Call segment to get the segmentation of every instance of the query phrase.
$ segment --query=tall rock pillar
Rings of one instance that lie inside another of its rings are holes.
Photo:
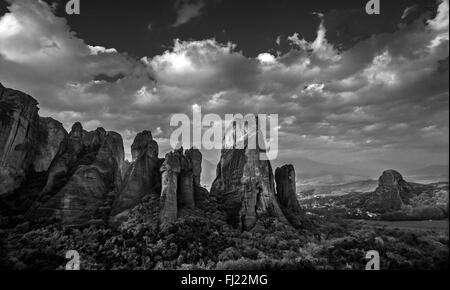
[[[179,159],[176,152],[171,152],[166,155],[165,160],[160,170],[162,174],[162,180],[161,201],[160,199],[161,207],[160,219],[161,221],[161,228],[166,228],[170,223],[174,222],[177,218],[178,211],[177,202],[177,194],[178,176],[181,171],[181,167]]]

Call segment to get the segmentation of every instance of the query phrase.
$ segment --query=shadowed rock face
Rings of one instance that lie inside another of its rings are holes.
[[[209,194],[206,189],[202,188],[199,183],[200,183],[201,166],[202,156],[198,149],[188,149],[183,155],[183,147],[167,154],[164,162],[160,170],[162,174],[161,209],[160,220],[163,229],[176,220],[179,210],[185,208],[195,208],[196,202],[200,202]]]
[[[192,167],[194,199],[194,201],[196,204],[200,203],[205,200],[209,195],[209,191],[204,188],[200,184],[202,169],[202,155],[200,150],[191,148],[185,151],[186,158],[189,160]]]
[[[126,167],[128,168],[124,175],[123,183],[114,202],[111,214],[111,222],[116,222],[126,215],[128,210],[137,205],[145,194],[155,194],[159,195],[161,188],[160,176],[159,169],[162,162],[158,157],[158,144],[153,139],[150,131],[143,131],[137,135],[131,147],[133,162]]]
[[[275,170],[275,175],[277,195],[281,208],[286,217],[292,225],[296,227],[300,227],[304,224],[306,220],[304,211],[300,207],[296,194],[296,181],[295,168],[291,165],[285,165]]]
[[[0,83],[0,182],[0,195],[11,193],[21,185],[25,178],[27,172],[33,163],[35,154],[35,149],[38,144],[39,117],[38,112],[37,101],[30,96],[19,91],[5,88]]]
[[[162,180],[161,201],[160,199],[161,207],[160,219],[161,221],[161,227],[162,229],[166,228],[169,224],[173,222],[177,219],[178,211],[177,199],[178,183],[178,177],[181,171],[180,157],[181,157],[179,152],[175,151],[167,154],[164,162],[160,170],[162,174]]]
[[[80,124],[76,124],[61,149],[59,157],[52,165],[51,169],[53,174],[62,168],[65,172],[67,181],[53,196],[48,199],[44,196],[40,206],[30,212],[31,216],[55,219],[66,225],[79,225],[95,220],[105,220],[109,215],[112,200],[110,194],[121,184],[121,171],[124,155],[122,136],[114,132],[105,132],[102,128],[92,132],[83,131]],[[74,154],[83,160],[73,158],[70,154]]]
[[[59,149],[48,170],[48,179],[46,184],[40,195],[42,196],[56,192],[62,185],[64,185],[79,165],[89,165],[94,161],[97,153],[106,135],[106,131],[102,128],[89,132],[83,130],[82,125],[78,122],[72,126],[72,129],[68,136],[61,143]]]
[[[158,158],[159,150],[159,148],[157,142],[153,140],[151,131],[145,131],[138,133],[138,134],[135,138],[133,144],[131,145],[132,161],[134,161],[139,158],[145,155],[152,158]]]
[[[192,148],[185,151],[186,158],[189,160],[192,167],[193,176],[194,180],[194,185],[199,186],[200,186],[200,180],[202,169],[202,156],[201,152],[197,149]]]
[[[195,206],[195,200],[199,198],[195,196],[199,191],[200,187],[201,189],[200,183],[201,169],[202,155],[198,149],[192,149],[186,150],[183,156],[182,148],[175,152],[180,160],[181,170],[178,182],[178,194],[180,207],[191,207],[191,208]]]
[[[388,170],[383,172],[378,181],[378,186],[373,195],[368,201],[367,204],[371,210],[379,212],[386,212],[398,210],[405,204],[408,204],[410,199],[415,195],[415,191],[413,187],[403,179],[402,175],[398,172],[394,170]]]
[[[226,212],[228,223],[243,230],[250,229],[255,225],[258,217],[264,215],[274,216],[287,223],[287,221],[279,205],[275,194],[274,181],[271,165],[269,161],[260,160],[258,149],[224,149],[221,154],[221,158],[217,168],[217,176],[212,185],[211,194],[215,195],[222,210]]]
[[[39,117],[39,140],[40,140],[34,160],[33,165],[35,171],[40,172],[47,171],[53,159],[56,155],[59,149],[61,142],[66,138],[68,134],[61,123],[51,118],[45,118]]]

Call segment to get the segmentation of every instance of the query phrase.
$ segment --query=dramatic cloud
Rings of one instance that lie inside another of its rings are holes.
[[[93,130],[99,123],[103,126],[121,130],[129,125],[120,126],[121,121],[125,123],[130,113],[128,109],[133,97],[133,93],[152,83],[152,70],[144,64],[119,53],[114,49],[110,49],[85,43],[71,32],[65,20],[54,16],[52,10],[45,2],[29,0],[13,1],[9,8],[10,12],[0,18],[0,81],[10,87],[21,89],[35,96],[40,102],[41,114],[50,115],[64,122],[66,128],[70,128],[73,123],[78,120],[84,122],[86,127]],[[103,80],[96,80],[100,75],[105,79],[120,75],[124,77],[113,83]]]
[[[65,20],[54,16],[51,9],[45,3],[28,0],[16,0],[9,7],[10,12],[0,18],[0,79],[5,85],[26,91],[39,100],[42,114],[61,120],[69,128],[74,121],[82,121],[89,130],[99,126],[122,133],[127,151],[137,131],[150,128],[159,139],[162,154],[169,149],[170,126],[169,121],[171,114],[183,112],[190,115],[193,104],[201,105],[203,113],[266,113],[279,114],[280,126],[280,158],[275,164],[307,157],[317,160],[369,168],[373,164],[394,164],[415,167],[442,162],[448,155],[449,123],[448,60],[449,52],[448,1],[441,2],[435,17],[431,19],[428,13],[407,24],[399,17],[396,31],[376,34],[369,38],[357,42],[346,50],[338,49],[327,40],[327,15],[317,15],[321,19],[315,40],[307,41],[297,33],[286,38],[293,48],[287,54],[277,55],[263,50],[256,58],[245,57],[234,43],[220,43],[214,39],[190,41],[174,40],[174,45],[162,54],[135,60],[115,50],[88,44],[71,32]],[[180,25],[199,15],[203,2],[183,2],[177,4],[178,18],[175,25]]]

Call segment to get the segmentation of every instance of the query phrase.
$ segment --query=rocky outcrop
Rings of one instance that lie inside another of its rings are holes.
[[[276,196],[272,168],[269,160],[261,160],[260,155],[261,151],[260,148],[251,149],[245,144],[248,138],[249,134],[244,134],[242,140],[244,140],[244,149],[233,149],[227,148],[222,150],[220,159],[217,169],[217,176],[211,187],[211,194],[215,196],[220,206],[221,210],[225,211],[228,223],[241,229],[245,230],[253,228],[256,223],[258,218],[266,215],[277,217],[282,221],[288,223],[280,207]],[[232,136],[237,136],[236,132],[232,132]],[[257,137],[256,144],[259,144]],[[227,134],[224,139],[229,137]]]
[[[67,136],[67,132],[64,128],[61,123],[51,118],[38,117],[38,103],[34,98],[19,91],[4,88],[0,83],[0,120],[1,124],[0,139],[0,195],[8,193],[12,193],[21,186],[26,177],[31,171],[36,172],[43,172],[47,171],[59,148],[61,142]]]
[[[259,151],[252,149],[224,149],[221,154],[221,158],[217,170],[217,176],[211,188],[211,194],[215,196],[222,210],[226,212],[228,224],[245,230],[253,228],[258,218],[265,215],[277,217],[282,221],[287,222],[287,221],[279,205],[276,197],[272,169],[269,161],[259,159]]]
[[[195,187],[199,187],[200,174],[201,170],[201,153],[197,150],[191,149],[186,151],[184,156],[182,147],[180,150],[174,152],[175,156],[179,159],[181,171],[179,176],[178,185],[178,197],[180,207],[191,207],[191,208],[195,206],[195,199],[194,195]],[[200,169],[198,163],[200,161]]]
[[[202,187],[200,183],[202,170],[202,155],[200,150],[191,148],[185,151],[186,158],[189,160],[192,167],[193,187],[194,203],[198,204],[205,200],[208,197],[209,193],[206,189]]]
[[[0,196],[4,194],[11,193],[16,189],[20,187],[26,176],[27,172],[33,163],[35,154],[35,149],[38,144],[38,125],[39,127],[38,103],[35,99],[28,95],[19,91],[5,88],[0,83],[0,186]]]
[[[201,203],[209,193],[205,189],[200,186],[200,182],[202,155],[198,149],[192,149],[186,150],[183,154],[183,147],[167,154],[164,162],[160,170],[162,174],[161,209],[160,219],[162,228],[166,227],[177,218],[180,209],[185,209],[194,208],[197,202]]]
[[[4,88],[0,83],[0,198],[0,212],[7,212],[21,214],[30,208],[45,183],[47,169],[57,152],[61,141],[68,135],[61,123],[49,118],[43,118],[38,115],[38,104],[35,99],[19,91]]]
[[[32,217],[55,219],[66,225],[74,225],[83,224],[95,220],[104,220],[109,216],[112,200],[112,195],[121,183],[121,179],[124,154],[122,137],[114,132],[106,132],[103,127],[91,132],[84,131],[80,123],[76,123],[67,137],[61,144],[57,154],[50,167],[47,182],[38,202],[30,211],[28,215]]]
[[[131,147],[132,159],[133,162],[144,155],[148,155],[146,156],[153,158],[158,158],[159,150],[158,144],[153,140],[152,133],[149,131],[145,131],[138,133],[138,134],[135,138],[133,143]]]
[[[162,182],[161,197],[160,201],[161,205],[161,214],[160,212],[161,227],[162,229],[166,228],[169,224],[173,222],[177,219],[178,211],[177,199],[178,185],[178,177],[181,171],[180,157],[179,152],[175,151],[176,152],[171,152],[166,155],[165,160],[160,170],[162,174]]]
[[[372,211],[377,212],[386,212],[395,211],[401,209],[404,204],[409,204],[409,200],[415,195],[415,191],[413,187],[403,179],[402,175],[398,172],[394,170],[388,170],[383,172],[378,181],[378,186],[374,193],[370,197],[366,202],[366,208]]]
[[[280,168],[276,168],[275,172],[276,190],[278,199],[282,210],[289,222],[295,227],[302,227],[306,222],[305,212],[302,209],[297,198],[296,191],[296,177],[295,170],[293,165],[285,165]]]
[[[160,175],[159,171],[162,161],[158,157],[159,152],[158,145],[153,139],[150,131],[143,131],[136,136],[131,147],[132,156],[133,160],[131,164],[123,166],[128,168],[124,175],[123,182],[118,194],[114,202],[111,214],[111,222],[115,223],[125,216],[128,210],[137,205],[145,194],[154,194],[159,195],[161,188]]]
[[[47,118],[40,117],[39,122],[38,145],[36,149],[36,154],[34,158],[33,164],[33,168],[35,172],[42,172],[47,171],[50,165],[57,153],[59,149],[61,142],[66,138],[68,134],[62,124],[52,118],[47,117]]]
[[[81,123],[77,122],[73,126],[68,136],[61,143],[57,153],[48,170],[48,179],[46,184],[41,193],[41,196],[50,195],[59,190],[67,181],[79,165],[88,165],[94,162],[97,153],[106,135],[106,131],[102,128],[99,128],[94,131],[88,132],[83,129]]]
[[[199,186],[200,186],[200,181],[202,169],[202,155],[200,151],[201,150],[191,148],[185,151],[186,158],[189,160],[192,167],[193,177],[194,181],[194,185]]]

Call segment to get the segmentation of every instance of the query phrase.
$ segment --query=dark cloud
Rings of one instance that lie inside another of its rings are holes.
[[[168,140],[171,130],[169,123],[171,114],[181,112],[190,114],[193,104],[201,105],[203,113],[279,113],[281,156],[311,156],[317,159],[326,158],[336,162],[367,162],[384,159],[400,163],[441,162],[448,154],[448,53],[449,49],[448,22],[448,1],[442,1],[436,13],[408,14],[408,21],[402,21],[403,9],[394,11],[388,24],[375,20],[363,28],[352,26],[365,16],[352,9],[342,11],[332,10],[322,16],[312,15],[316,22],[314,37],[304,38],[302,33],[287,34],[280,43],[289,44],[290,48],[280,54],[263,49],[254,56],[249,56],[239,49],[239,43],[223,42],[213,38],[194,40],[176,40],[161,53],[137,59],[113,49],[91,45],[74,34],[65,20],[55,16],[46,3],[29,0],[16,0],[9,7],[10,11],[0,18],[0,79],[5,85],[26,91],[39,99],[42,113],[62,120],[68,129],[74,121],[82,121],[89,130],[99,126],[118,131],[124,135],[127,150],[137,132],[146,129],[154,131],[164,151],[169,149]],[[200,2],[180,2],[178,9],[182,6]],[[270,40],[274,46],[276,37]],[[338,44],[340,38],[345,45]]]

